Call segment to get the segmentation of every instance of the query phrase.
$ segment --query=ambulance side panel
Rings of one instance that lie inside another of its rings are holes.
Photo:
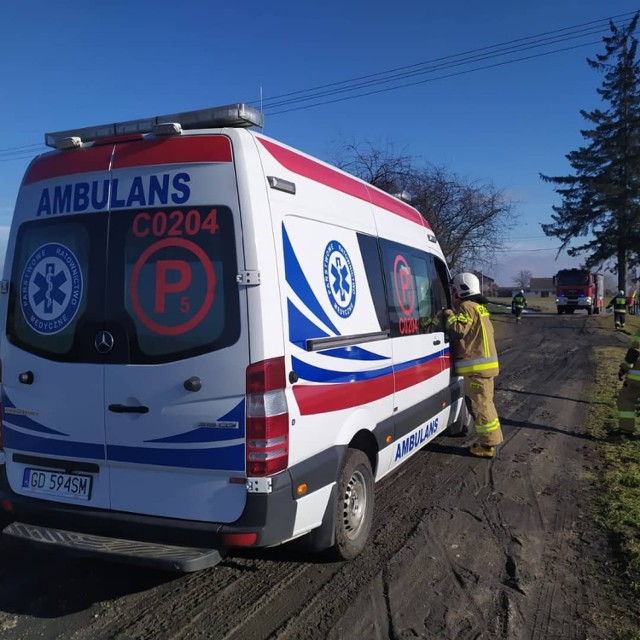
[[[366,450],[380,453],[371,462],[378,480],[447,427],[450,407],[443,408],[450,381],[449,350],[445,340],[443,320],[419,334],[417,321],[402,328],[408,334],[390,339],[388,310],[394,303],[393,267],[384,270],[381,249],[386,241],[390,249],[402,242],[425,260],[422,280],[435,278],[434,256],[442,257],[432,233],[431,240],[419,214],[396,199],[315,160],[268,139],[256,136],[265,174],[295,184],[295,195],[272,187],[269,192],[274,230],[281,228],[282,238],[276,238],[281,282],[286,282],[286,297],[281,300],[286,340],[287,362],[291,369],[290,412],[290,466],[308,466],[318,459],[316,490],[299,500],[295,535],[319,525],[329,491],[336,479],[342,451],[357,437]],[[446,276],[440,284],[440,303],[445,299]],[[416,292],[413,284],[412,296],[418,319]]]

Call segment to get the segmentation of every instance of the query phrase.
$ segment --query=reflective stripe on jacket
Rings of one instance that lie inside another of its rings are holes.
[[[622,296],[616,296],[611,300],[607,306],[608,308],[613,306],[615,312],[620,313],[626,313],[627,306],[627,302],[626,297]]]
[[[490,314],[485,305],[469,300],[464,300],[460,305],[457,311],[448,317],[446,323],[452,342],[455,372],[459,375],[474,375],[480,377],[496,377],[499,373],[499,365],[492,324],[490,318]]]

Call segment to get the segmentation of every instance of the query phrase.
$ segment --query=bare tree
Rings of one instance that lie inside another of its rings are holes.
[[[388,192],[395,195],[407,192],[412,195],[412,205],[418,209],[428,222],[438,238],[451,269],[457,271],[474,267],[484,269],[493,266],[496,250],[502,248],[508,232],[514,226],[516,219],[514,203],[501,191],[488,181],[483,183],[463,178],[442,167],[429,166],[425,168],[417,167],[413,158],[405,152],[397,153],[393,145],[387,144],[382,149],[369,142],[359,144],[343,142],[334,159],[335,165]]]
[[[372,142],[366,141],[361,143],[341,141],[332,161],[336,166],[389,193],[396,194],[402,193],[407,190],[410,177],[414,170],[412,165],[413,159],[403,151],[397,152],[393,143],[386,143],[375,146]]]
[[[484,269],[493,266],[496,250],[501,248],[508,232],[513,226],[515,220],[514,205],[501,190],[496,189],[490,182],[482,183],[463,178],[439,166],[414,172],[409,183],[409,190],[414,196],[412,204],[418,209],[429,223],[438,238],[449,264],[453,270],[474,267]]]
[[[512,278],[518,288],[525,290],[529,288],[532,276],[531,271],[527,270],[520,270],[517,275]]]

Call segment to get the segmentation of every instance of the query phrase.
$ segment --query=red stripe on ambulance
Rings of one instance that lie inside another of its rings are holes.
[[[140,166],[166,164],[177,164],[207,162],[223,162],[227,163],[232,161],[231,143],[227,137],[220,135],[210,136],[193,136],[181,138],[152,139],[141,142],[117,144],[112,169],[117,169]]]
[[[24,179],[24,184],[28,184],[63,176],[98,171],[108,171],[113,148],[111,145],[98,146],[66,152],[53,153],[36,159],[29,167]]]
[[[292,389],[302,416],[342,410],[375,401],[390,395],[394,392],[394,374],[395,376],[395,390],[400,391],[421,383],[442,372],[440,359],[436,358],[424,363],[377,378],[365,381],[334,384],[306,385],[294,385]]]
[[[323,165],[291,150],[276,144],[271,141],[256,136],[256,138],[279,163],[292,172],[342,192],[373,204],[413,222],[430,229],[429,225],[416,210],[397,199],[375,189],[369,189],[366,184]]]

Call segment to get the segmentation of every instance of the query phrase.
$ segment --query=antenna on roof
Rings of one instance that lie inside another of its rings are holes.
[[[263,88],[261,85],[259,89],[260,97],[260,111],[262,114],[264,119],[263,104]],[[263,126],[263,131],[264,129],[264,124]]]

